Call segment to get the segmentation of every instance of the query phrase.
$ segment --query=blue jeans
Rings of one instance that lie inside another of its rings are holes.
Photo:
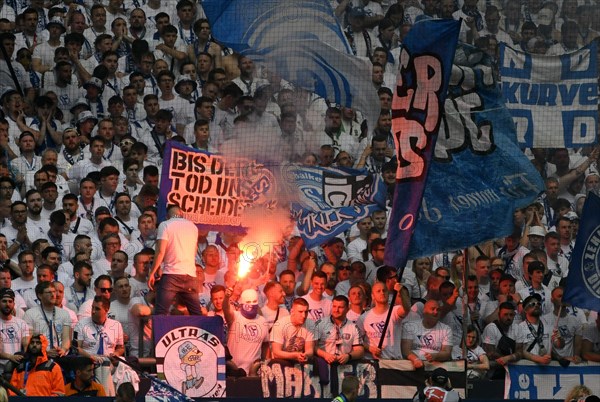
[[[178,296],[181,303],[186,306],[191,315],[202,315],[197,286],[196,278],[188,275],[163,274],[159,282],[156,295],[155,315],[168,315],[174,299]]]

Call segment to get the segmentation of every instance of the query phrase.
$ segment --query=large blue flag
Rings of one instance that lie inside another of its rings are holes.
[[[397,180],[385,251],[385,264],[401,268],[406,265],[411,238],[416,225],[427,176],[441,118],[451,72],[461,21],[447,20],[427,20],[415,24],[405,38],[399,61],[400,67],[392,104],[392,125],[398,160]]]
[[[460,45],[445,105],[445,111],[440,128],[416,229],[410,247],[409,258],[428,256],[445,251],[455,250],[507,235],[513,231],[513,210],[531,204],[544,188],[540,175],[518,147],[513,120],[505,105],[492,69],[492,62],[482,50]],[[468,60],[480,60],[476,63],[469,63]]]
[[[350,53],[350,47],[340,26],[334,15],[333,10],[328,0],[204,0],[201,5],[212,26],[211,30],[212,34],[221,43],[241,53],[251,52],[255,49],[267,49],[281,43],[298,40],[317,40],[325,43],[341,51]]]
[[[600,197],[590,191],[584,205],[578,233],[569,267],[569,272],[563,300],[575,306],[600,312]]]
[[[358,109],[366,116],[369,122],[376,122],[379,115],[379,100],[371,82],[371,62],[365,58],[358,58],[350,54],[350,48],[343,32],[333,13],[329,0],[204,0],[202,6],[211,24],[213,36],[220,42],[240,53],[248,56],[258,63],[264,64],[284,79],[300,87],[313,92],[330,101],[343,106]]]
[[[385,209],[386,195],[386,187],[379,175],[369,173],[365,170],[341,169],[314,167],[291,165],[283,169],[282,176],[284,183],[290,187],[294,193],[292,207],[292,215],[296,221],[306,247],[310,248],[320,245],[332,237],[349,229],[353,224],[370,215],[373,211]]]

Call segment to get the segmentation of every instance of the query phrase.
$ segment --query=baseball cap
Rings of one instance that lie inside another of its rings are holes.
[[[85,98],[78,98],[72,105],[70,109],[70,112],[73,113],[75,108],[79,106],[83,106],[88,110],[90,110],[90,108],[89,104]]]
[[[193,80],[190,75],[186,74],[181,74],[183,75],[180,75],[175,86],[175,91],[179,93],[179,88],[180,84],[187,83],[188,83],[192,84],[193,88],[193,90],[196,90],[197,86],[197,82]]]
[[[539,236],[543,237],[545,236],[545,232],[543,227],[539,226],[531,226],[529,230],[529,236]]]
[[[94,120],[97,124],[98,120],[91,111],[87,110],[80,112],[78,116],[78,123],[82,123],[88,120]]]
[[[532,261],[528,266],[528,272],[530,275],[535,271],[541,270],[543,272],[545,271],[545,267],[543,263],[539,261]]]
[[[448,381],[448,372],[444,368],[438,367],[431,373],[431,377],[432,382],[436,384],[443,385]]]
[[[536,300],[541,303],[542,299],[542,298],[539,294],[535,293],[534,293],[523,300],[522,306],[525,307],[527,307],[529,303],[530,303],[534,300]]]
[[[86,89],[87,89],[88,86],[94,86],[99,89],[101,89],[103,88],[103,84],[101,79],[96,77],[91,77],[87,82],[83,84],[83,88]]]
[[[14,300],[15,298],[15,294],[13,290],[9,288],[3,288],[1,289],[0,290],[0,299],[2,299],[6,297],[10,298]]]
[[[55,25],[60,27],[63,33],[67,31],[66,30],[63,20],[59,17],[53,17],[46,25],[46,29],[48,29],[51,25]]]
[[[575,212],[571,211],[564,215],[565,217],[566,218],[572,221],[573,220],[579,220],[579,216]]]

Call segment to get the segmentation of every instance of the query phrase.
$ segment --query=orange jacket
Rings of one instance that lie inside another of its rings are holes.
[[[52,360],[49,360],[46,354],[46,350],[48,346],[48,341],[44,335],[40,335],[42,346],[42,355],[37,357],[35,365],[33,368],[27,366],[24,360],[14,369],[10,383],[20,390],[24,389],[27,396],[61,396],[65,394],[64,380],[60,366]]]

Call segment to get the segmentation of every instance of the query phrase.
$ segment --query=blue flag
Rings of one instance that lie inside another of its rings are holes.
[[[409,253],[411,259],[459,249],[510,234],[513,230],[513,210],[531,204],[545,187],[539,174],[518,146],[512,118],[504,102],[488,56],[481,50],[461,45],[457,52],[463,60],[481,60],[475,64],[465,62],[455,66],[445,105],[445,111],[440,128],[424,195],[420,205],[421,209]]]
[[[578,307],[600,312],[600,197],[590,191],[584,205],[578,233],[569,267],[567,283],[562,300]]]
[[[311,248],[320,245],[332,237],[349,229],[355,223],[366,217],[370,216],[373,211],[385,209],[386,195],[386,188],[380,176],[369,173],[364,170],[344,169],[299,166],[293,165],[285,169],[284,175],[287,185],[296,189],[297,194],[294,198],[298,201],[292,203],[292,216],[296,221],[300,232],[307,248]]]
[[[392,104],[392,125],[398,161],[397,180],[385,251],[385,261],[387,265],[403,268],[406,264],[411,238],[417,222],[417,218],[440,123],[452,67],[461,21],[447,20],[427,20],[415,24],[405,38],[399,61],[400,67]]]
[[[211,24],[212,35],[221,43],[243,54],[256,49],[265,49],[291,41],[302,40],[317,40],[327,44],[341,51],[349,53],[350,47],[331,7],[329,0],[203,0],[202,7]]]
[[[213,36],[220,42],[258,63],[265,65],[284,79],[298,86],[315,93],[327,100],[336,104],[360,110],[370,122],[376,122],[379,115],[379,101],[370,79],[372,66],[369,60],[352,56],[350,47],[341,28],[334,15],[329,0],[204,0],[202,6],[211,24]]]

